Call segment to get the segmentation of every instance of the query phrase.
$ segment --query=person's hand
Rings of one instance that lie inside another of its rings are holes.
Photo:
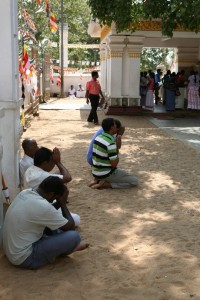
[[[105,102],[105,98],[103,97],[101,97],[100,102],[100,104],[104,104]]]
[[[86,102],[88,105],[89,103],[89,99],[87,97]]]
[[[61,196],[56,199],[60,206],[60,207],[65,206],[66,206],[67,202],[68,204],[68,199],[69,191],[67,186],[65,186],[65,190],[62,196]]]
[[[121,135],[117,135],[116,140],[117,149],[120,149],[121,147]]]
[[[123,135],[125,130],[125,126],[121,126],[119,129],[117,134],[122,136]]]
[[[59,149],[55,147],[53,150],[53,153],[52,158],[55,163],[56,164],[60,162],[61,160],[60,150]]]

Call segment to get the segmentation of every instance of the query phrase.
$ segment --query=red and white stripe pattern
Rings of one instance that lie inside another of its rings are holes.
[[[55,34],[57,32],[58,28],[54,14],[51,12],[50,15],[50,24],[51,32]]]

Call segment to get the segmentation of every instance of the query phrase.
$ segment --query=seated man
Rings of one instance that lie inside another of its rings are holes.
[[[27,169],[24,176],[25,186],[25,187],[30,188],[37,188],[42,181],[49,176],[54,176],[58,177],[62,179],[64,183],[68,183],[72,180],[71,176],[69,172],[64,166],[61,161],[61,157],[60,152],[58,148],[54,148],[53,151],[47,148],[43,147],[42,147],[35,153],[34,160],[34,165],[33,165]],[[59,172],[61,174],[51,174],[50,171],[52,171],[56,164],[57,168],[58,166]]]
[[[77,98],[84,98],[85,96],[85,91],[81,84],[79,84],[76,95]]]
[[[24,151],[24,155],[22,159],[20,161],[20,166],[19,164],[20,170],[20,178],[22,183],[23,183],[25,171],[31,166],[34,164],[34,160],[33,159],[36,152],[39,148],[36,141],[33,139],[25,138],[22,143],[22,147]]]
[[[84,89],[80,83],[77,90],[78,91],[84,91]]]
[[[88,149],[87,154],[87,162],[91,165],[92,165],[92,161],[93,147],[94,141],[97,136],[101,135],[104,131],[102,127],[93,135],[93,136]],[[117,136],[122,136],[125,130],[125,127],[121,125],[121,122],[119,120],[115,119],[115,123],[117,127],[118,130],[117,131],[116,135],[114,135],[115,140]],[[117,144],[119,150],[121,147],[121,142]]]
[[[68,97],[73,98],[77,97],[76,96],[76,91],[73,85],[71,85],[69,90],[68,91]]]
[[[34,165],[28,168],[24,176],[24,182],[25,188],[34,188],[32,189],[38,188],[38,187],[43,180],[50,176],[60,177],[58,178],[62,179],[63,183],[67,183],[71,181],[72,180],[71,176],[69,172],[63,165],[61,162],[61,157],[60,152],[58,148],[54,148],[52,152],[49,148],[42,147],[35,153],[34,160]],[[71,213],[74,219],[76,227],[80,224],[80,218],[79,214]],[[59,173],[59,174],[50,173],[56,165],[58,167]]]
[[[75,231],[75,226],[74,221],[69,211],[66,206],[67,191],[63,181],[59,178],[50,176],[41,183],[37,189],[28,189],[23,191],[18,194],[8,209],[5,218],[3,232],[3,245],[6,256],[11,263],[21,268],[36,269],[54,261],[57,256],[64,255],[68,255],[73,252],[86,249],[90,244],[81,241],[79,233]],[[50,235],[44,234],[46,227]],[[58,212],[57,208],[61,208],[62,214]],[[57,201],[52,205],[53,200]]]
[[[117,136],[116,142],[114,136],[117,132],[118,129],[115,122],[114,118],[107,118],[103,120],[102,125],[104,132],[100,135],[95,138],[93,146],[92,167],[92,173],[95,179],[89,186],[93,188],[111,188],[115,189],[120,188],[129,188],[137,185],[138,181],[136,177],[132,175],[130,175],[125,171],[118,168],[117,167],[119,161],[117,144],[120,143],[121,136]]]

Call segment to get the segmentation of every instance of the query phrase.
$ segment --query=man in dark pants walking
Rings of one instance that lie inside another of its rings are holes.
[[[92,71],[91,76],[92,74],[92,79],[86,83],[86,101],[87,105],[90,101],[91,105],[91,110],[87,120],[89,122],[94,122],[95,125],[98,125],[98,121],[97,110],[99,103],[100,97],[101,95],[101,101],[104,102],[104,97],[102,93],[100,84],[98,80],[96,79],[99,77],[97,71]]]

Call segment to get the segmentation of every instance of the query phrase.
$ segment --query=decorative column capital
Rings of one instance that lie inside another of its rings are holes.
[[[123,50],[124,46],[123,44],[109,44],[108,47],[108,52],[107,57],[110,58],[122,58],[123,54]]]

